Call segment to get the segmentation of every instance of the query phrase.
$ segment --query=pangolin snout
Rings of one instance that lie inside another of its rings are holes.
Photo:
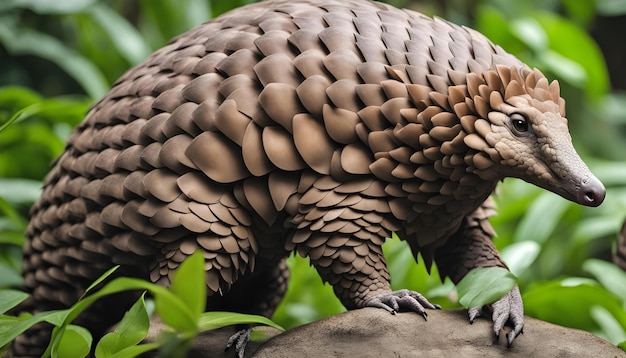
[[[591,176],[582,182],[577,197],[579,204],[592,207],[596,207],[600,205],[603,201],[606,194],[606,190],[603,184],[595,176]]]

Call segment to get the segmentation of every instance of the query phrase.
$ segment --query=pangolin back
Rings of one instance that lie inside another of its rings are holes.
[[[106,96],[96,103],[74,132],[46,180],[42,197],[34,206],[25,249],[24,277],[37,311],[71,305],[89,283],[113,265],[122,265],[121,272],[167,285],[174,270],[190,253],[201,249],[206,261],[206,283],[211,293],[225,294],[241,278],[265,266],[272,267],[292,250],[308,257],[348,308],[359,307],[374,293],[388,289],[388,277],[380,245],[394,232],[428,257],[460,228],[465,217],[479,208],[504,176],[517,176],[560,193],[536,159],[531,169],[512,166],[514,150],[495,143],[503,134],[492,129],[503,122],[489,113],[507,106],[565,115],[557,87],[475,31],[436,18],[374,2],[355,0],[270,0],[236,9],[181,35],[121,77]],[[597,206],[601,190],[589,189]],[[585,166],[579,176],[591,179]]]

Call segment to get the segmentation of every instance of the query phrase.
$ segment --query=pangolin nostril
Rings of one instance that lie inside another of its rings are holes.
[[[592,177],[584,182],[580,190],[579,203],[583,205],[590,206],[594,207],[600,205],[603,201],[606,194],[606,190],[603,184],[596,178]]]

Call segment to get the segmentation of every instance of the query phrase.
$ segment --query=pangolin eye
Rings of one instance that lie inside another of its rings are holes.
[[[511,122],[511,123],[516,132],[520,133],[524,133],[528,131],[529,127],[528,126],[528,122],[527,118],[523,115],[519,113],[514,113],[510,116]]]

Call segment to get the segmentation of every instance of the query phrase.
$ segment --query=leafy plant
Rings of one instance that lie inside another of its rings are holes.
[[[107,279],[118,268],[113,268],[105,273],[86,290],[85,295],[69,309],[43,312],[33,315],[10,316],[5,313],[29,297],[20,291],[8,290],[0,291],[0,328],[0,347],[5,347],[15,338],[37,323],[45,321],[54,325],[50,343],[43,357],[85,357],[89,354],[92,344],[92,336],[85,328],[71,324],[76,317],[97,300],[105,296],[125,291],[145,290],[143,294],[125,315],[115,330],[104,336],[95,346],[95,356],[99,358],[134,357],[151,350],[168,348],[168,353],[161,356],[172,357],[183,357],[190,344],[198,334],[210,330],[236,324],[259,324],[270,325],[282,331],[282,328],[265,317],[227,312],[204,312],[206,300],[206,286],[204,280],[204,259],[201,252],[196,252],[186,259],[176,272],[169,289],[143,280],[121,277],[108,282],[100,289],[94,292],[94,288]],[[149,327],[149,318],[144,297],[146,291],[150,293],[155,303],[155,312],[170,329],[157,342],[147,343],[139,343],[146,337]]]

